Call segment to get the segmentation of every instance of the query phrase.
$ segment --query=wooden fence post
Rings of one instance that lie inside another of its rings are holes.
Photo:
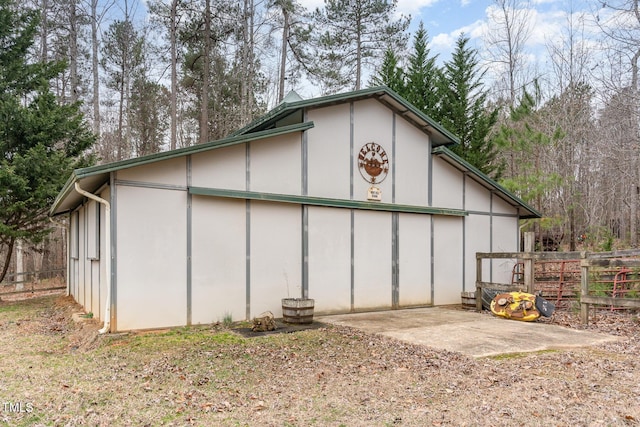
[[[476,311],[481,312],[482,310],[482,289],[480,284],[482,281],[482,258],[476,256]]]
[[[589,271],[589,265],[586,252],[582,252],[581,255],[580,265],[581,267],[581,290],[580,294],[581,302],[580,300],[581,320],[581,324],[588,324],[588,318],[589,304],[583,301],[583,297],[588,296],[589,290],[588,291]]]
[[[535,232],[524,232],[524,248],[525,256],[523,260],[524,268],[524,283],[527,293],[534,293],[534,261],[532,255],[535,249]]]

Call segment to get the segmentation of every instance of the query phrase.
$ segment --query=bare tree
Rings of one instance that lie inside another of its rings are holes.
[[[204,42],[202,60],[203,66],[201,96],[200,125],[199,142],[202,143],[209,141],[209,90],[210,68],[211,46],[211,11],[210,0],[205,0],[203,38]]]
[[[633,148],[630,158],[630,169],[633,174],[630,184],[630,190],[626,191],[630,214],[629,227],[629,236],[631,245],[635,247],[638,243],[638,221],[640,182],[640,115],[639,84],[638,80],[640,53],[640,9],[638,0],[614,0],[601,3],[603,11],[598,14],[598,24],[620,57],[627,58],[629,66],[625,69],[617,70],[628,79],[615,91],[616,95],[625,95],[626,101],[620,100],[619,104],[625,107],[619,112],[629,115],[628,119],[618,116],[632,127],[625,132]]]
[[[554,93],[558,94],[551,99],[547,107],[548,132],[560,131],[561,135],[545,152],[544,166],[548,173],[558,176],[555,190],[548,193],[546,207],[547,215],[561,218],[561,234],[564,243],[568,242],[570,251],[576,250],[577,236],[584,233],[588,227],[585,211],[590,204],[589,189],[586,185],[589,181],[590,148],[595,142],[594,114],[591,105],[594,93],[588,82],[591,58],[584,35],[585,14],[576,15],[572,9],[566,12],[567,23],[562,36],[558,39],[548,41],[547,46],[554,78]]]
[[[177,146],[177,93],[178,89],[177,82],[177,63],[178,59],[177,50],[178,13],[178,0],[171,0],[170,17],[170,39],[171,61],[171,79],[170,102],[170,114],[171,118],[170,125],[170,149],[174,150]]]
[[[496,82],[499,86],[498,93],[506,94],[500,97],[511,107],[515,106],[516,99],[525,83],[530,79],[526,77],[525,46],[531,34],[531,25],[529,0],[495,0],[495,7],[492,11],[487,32],[484,36],[487,59],[491,65],[490,69],[496,77]]]

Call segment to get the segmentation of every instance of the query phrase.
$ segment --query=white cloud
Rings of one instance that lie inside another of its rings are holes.
[[[436,4],[440,0],[398,0],[397,11],[405,15],[419,16],[421,8],[430,7]]]

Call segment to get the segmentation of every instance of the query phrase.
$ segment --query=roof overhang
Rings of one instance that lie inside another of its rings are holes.
[[[541,218],[542,214],[515,195],[487,176],[472,165],[447,148],[442,146],[433,149],[432,154],[442,159],[499,197],[517,210],[521,219]]]
[[[76,181],[83,190],[94,193],[109,182],[112,172],[179,157],[248,142],[255,140],[268,138],[296,132],[302,132],[314,127],[314,123],[312,121],[265,130],[249,134],[236,136],[183,148],[116,162],[79,169],[73,172],[56,198],[49,212],[50,216],[60,215],[73,210],[83,203],[84,197],[76,192],[74,188]]]

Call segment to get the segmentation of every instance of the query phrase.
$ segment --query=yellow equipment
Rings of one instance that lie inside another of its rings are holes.
[[[496,295],[491,302],[490,307],[493,314],[509,319],[524,321],[533,321],[539,318],[541,314],[536,307],[536,295],[522,292],[510,292]]]

